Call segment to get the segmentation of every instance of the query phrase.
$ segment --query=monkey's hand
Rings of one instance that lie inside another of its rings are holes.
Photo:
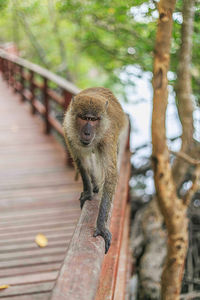
[[[103,227],[97,227],[95,231],[93,236],[95,237],[100,235],[101,236],[104,238],[105,242],[105,255],[108,251],[111,243],[112,236],[110,232],[107,228]]]
[[[87,191],[83,191],[81,194],[79,201],[80,199],[80,204],[81,210],[86,200],[91,200],[92,199],[92,195],[91,192]]]

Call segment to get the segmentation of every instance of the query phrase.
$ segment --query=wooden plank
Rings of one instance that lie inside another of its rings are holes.
[[[22,252],[22,251],[26,252],[35,249],[39,248],[38,247],[34,240],[30,241],[29,241],[25,244],[19,243],[21,244],[14,244],[14,243],[10,245],[9,244],[5,244],[1,245],[0,252],[0,257],[2,257],[1,255],[5,253],[8,253],[6,254],[13,252],[17,253],[18,251]],[[60,247],[60,248],[67,247],[68,244],[70,239],[69,238],[64,236],[65,237],[64,241],[63,239],[59,241],[60,240],[48,240],[48,249]]]
[[[57,255],[65,253],[67,248],[68,244],[65,244],[64,247],[59,246],[59,247],[48,247],[41,248],[36,245],[33,249],[28,250],[21,252],[23,251],[18,251],[3,253],[0,254],[0,266],[2,262],[15,260],[23,258],[28,258],[33,256],[38,258],[42,256],[46,256]]]
[[[60,193],[58,194],[57,199],[49,197],[49,199],[45,193],[41,193],[40,198],[39,196],[36,200],[32,195],[30,198],[26,195],[21,197],[22,198],[17,197],[14,199],[11,197],[7,197],[1,200],[0,203],[0,207],[1,211],[6,212],[10,212],[10,208],[12,205],[12,212],[17,211],[31,210],[40,209],[45,211],[47,207],[47,203],[48,204],[48,208],[54,209],[58,208],[61,210],[56,213],[63,215],[61,214],[65,214],[65,209],[69,210],[70,208],[73,214],[79,213],[80,214],[79,202],[77,200],[79,196],[80,192],[74,191],[74,192],[71,197],[67,198],[65,195],[67,194]],[[3,223],[0,220],[0,224],[7,222],[5,218]],[[41,204],[41,200],[42,198],[43,202]],[[55,217],[58,215],[54,213]],[[76,193],[77,196],[73,195]],[[19,204],[19,199],[21,200]],[[46,216],[47,218],[48,220],[48,216]],[[51,217],[51,212],[50,215]],[[35,216],[38,217],[40,216]],[[25,220],[24,218],[23,221]]]
[[[39,226],[52,226],[55,224],[65,223],[67,225],[72,223],[73,224],[75,219],[78,219],[79,213],[80,212],[71,210],[71,214],[66,220],[66,215],[65,208],[63,212],[62,210],[61,213],[56,217],[54,213],[48,218],[45,218],[45,219],[41,216],[39,216],[39,219],[37,214],[32,220],[38,222],[35,224],[31,223],[30,225],[30,219],[20,219],[16,220],[19,222],[13,221],[12,223],[12,221],[5,223],[0,223],[0,232],[8,232],[8,230],[12,230],[12,233],[16,228],[16,232],[21,229],[23,231],[25,227],[28,228],[35,228],[37,227],[42,228]]]
[[[33,265],[32,264],[31,269],[29,265],[26,266],[26,265],[19,267],[6,268],[2,269],[0,267],[0,277],[2,278],[12,276],[19,276],[28,274],[45,272],[52,271],[59,271],[59,270],[61,266],[61,262],[53,263],[49,262],[48,264],[38,265]]]
[[[17,238],[22,240],[23,239],[20,237],[26,238],[32,237],[32,239],[34,239],[36,234],[41,233],[41,231],[36,229],[37,230],[27,230],[27,231],[22,233],[20,232],[15,233],[13,234],[12,232],[8,233],[2,233],[0,236],[1,241],[3,241],[3,239],[7,240],[12,239],[17,239]],[[55,228],[46,228],[42,230],[42,232],[45,235],[48,235],[49,233],[53,233],[66,231],[66,233],[70,231],[71,232],[75,226],[76,222],[72,223],[67,225],[69,226],[63,225],[58,226]]]
[[[4,239],[1,239],[0,242],[0,247],[4,245],[11,245],[20,243],[26,244],[33,241],[35,238],[35,236],[33,235],[29,235],[25,236],[23,235],[15,236],[11,235],[8,237],[4,237]],[[72,233],[72,229],[74,229],[74,227],[70,228],[69,227],[66,229],[60,230],[56,232],[57,231],[53,231],[45,232],[45,236],[50,240],[60,241],[61,240],[66,239],[66,241],[71,237]]]
[[[54,281],[56,279],[58,272],[56,271],[52,271],[50,272],[44,272],[33,274],[29,274],[18,276],[8,277],[0,278],[0,285],[8,285],[12,286],[17,285],[34,283],[34,282],[39,283],[50,281]]]
[[[52,287],[53,289],[54,281],[50,281],[52,282],[37,283],[27,284],[15,286],[11,286],[8,288],[0,291],[0,299],[7,299],[6,297],[10,296],[14,296],[25,295],[25,294],[30,295],[30,298],[28,299],[31,299],[33,293],[42,293],[51,291]]]
[[[73,184],[73,178],[65,177],[67,178],[59,177],[58,175],[58,181],[55,181],[55,177],[54,179],[51,175],[49,179],[49,180],[43,176],[38,176],[38,179],[37,177],[31,180],[31,179],[27,178],[22,182],[16,182],[18,181],[13,182],[11,181],[9,185],[9,179],[8,182],[4,181],[5,182],[0,183],[0,188],[5,191],[8,190],[10,190],[10,186],[12,185],[12,190],[21,189],[34,188],[55,186],[59,187],[63,185],[65,186],[67,184]]]
[[[12,296],[10,297],[8,296],[4,299],[9,300],[48,300],[50,296],[50,292],[43,292],[41,293],[29,294],[17,296]]]
[[[33,217],[38,217],[40,216],[45,218],[46,215],[60,213],[58,212],[66,211],[66,214],[70,209],[70,213],[74,211],[74,210],[77,211],[77,206],[75,207],[71,202],[69,203],[72,204],[65,208],[62,207],[64,206],[58,207],[46,207],[46,209],[43,207],[36,207],[34,210],[32,207],[24,208],[26,209],[19,211],[21,210],[15,211],[17,210],[11,211],[13,210],[8,211],[4,211],[4,214],[2,214],[0,223],[4,223],[8,221],[9,219],[9,222],[16,219],[23,218],[23,220]],[[67,213],[66,215],[66,220],[67,218]],[[47,202],[46,205],[48,204]]]
[[[11,200],[9,199],[15,200],[13,199],[21,197],[24,199],[31,199],[33,196],[37,201],[37,199],[41,199],[43,197],[44,201],[46,199],[45,197],[49,196],[51,199],[53,196],[56,201],[55,194],[55,193],[59,195],[65,193],[66,201],[72,202],[70,201],[73,200],[73,196],[70,194],[73,192],[77,194],[78,192],[80,195],[81,188],[80,190],[80,185],[76,184],[72,184],[70,185],[50,187],[46,188],[47,187],[41,187],[37,189],[31,188],[24,190],[19,190],[19,189],[14,191],[10,190],[11,191],[0,191],[0,196],[2,201],[5,199]],[[78,204],[78,201],[74,201],[73,202]],[[69,191],[69,197],[68,195],[67,191],[68,193]],[[2,206],[3,207],[4,203]],[[77,199],[78,200],[78,196]]]
[[[51,260],[51,263],[55,263],[62,262],[63,258],[64,260],[65,252],[60,252],[62,253],[56,253],[49,255],[37,257],[28,257],[7,261],[5,261],[1,262],[1,269],[12,268],[14,268],[24,266],[30,266],[37,265],[48,264]]]

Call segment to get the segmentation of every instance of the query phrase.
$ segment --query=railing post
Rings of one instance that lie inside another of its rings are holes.
[[[47,92],[48,87],[48,83],[47,78],[44,77],[43,93],[43,96],[45,108],[45,122],[46,126],[45,130],[46,134],[49,134],[50,130],[49,115],[49,98]]]
[[[64,110],[66,110],[71,100],[72,96],[72,94],[65,90],[63,90],[64,102],[64,106],[63,104]]]
[[[31,96],[30,103],[31,101],[32,114],[35,114],[36,110],[35,109],[34,103],[35,97],[35,92],[34,77],[34,73],[31,69],[30,74],[30,88]]]
[[[9,67],[10,74],[9,72],[10,76],[10,84],[13,88],[14,84],[14,64],[11,60],[10,62]]]
[[[8,84],[8,62],[5,58],[4,63],[4,69],[5,79],[7,82]]]
[[[13,88],[14,86],[14,62],[11,62],[10,67],[10,83]]]
[[[24,67],[20,66],[20,80],[21,86],[20,91],[21,97],[21,101],[25,101],[25,98],[23,94],[24,90],[24,79],[23,72],[23,68]]]
[[[11,81],[12,83],[11,72],[11,62],[9,61],[7,61],[8,71],[8,85],[10,86],[12,85]]]
[[[0,61],[0,70],[2,74],[3,77],[3,58],[1,56]]]
[[[4,60],[5,59],[1,58],[1,69],[2,75],[4,78]]]
[[[6,59],[3,59],[3,78],[6,82],[7,79],[6,74]]]
[[[7,60],[7,81],[9,87],[10,84],[10,61]]]
[[[13,63],[13,86],[15,94],[17,91],[17,73],[16,70],[17,72],[17,67],[16,63]]]
[[[3,79],[6,80],[6,62],[4,58],[3,61]]]

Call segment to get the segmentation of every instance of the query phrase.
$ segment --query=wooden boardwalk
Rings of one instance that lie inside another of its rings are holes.
[[[120,148],[118,160],[120,168],[118,183],[113,201],[113,206],[108,222],[112,235],[112,242],[108,253],[105,257],[105,244],[102,237],[93,237],[100,199],[97,194],[91,201],[86,202],[81,212],[78,199],[82,188],[81,182],[74,182],[75,173],[70,166],[70,158],[65,152],[63,148],[50,133],[55,132],[63,138],[63,129],[57,117],[65,111],[73,95],[77,94],[80,90],[70,82],[41,67],[19,57],[9,55],[6,51],[0,50],[0,71],[2,75],[0,79],[0,186],[0,299],[41,300],[128,300],[127,281],[130,275],[129,227],[130,213],[130,205],[128,201],[130,172],[129,127],[124,131],[123,139],[120,144]],[[35,241],[36,235],[41,233],[48,238],[48,245],[44,248],[39,248]]]
[[[24,103],[20,103],[20,97],[14,94],[0,77],[0,197],[0,285],[10,285],[7,289],[0,290],[0,299],[24,300],[47,299],[53,287],[66,251],[69,242],[75,229],[80,213],[78,198],[81,190],[81,183],[74,182],[74,172],[71,168],[66,166],[66,156],[64,150],[54,137],[43,133],[42,124],[38,117],[29,113],[30,108]],[[35,242],[35,236],[40,233],[44,234],[48,239],[48,246],[40,249]]]

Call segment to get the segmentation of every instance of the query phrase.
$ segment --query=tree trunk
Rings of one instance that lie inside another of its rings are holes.
[[[183,201],[177,197],[175,184],[173,183],[172,172],[169,160],[169,153],[166,142],[165,117],[167,104],[168,92],[167,87],[168,83],[167,78],[167,72],[169,67],[172,24],[172,15],[175,4],[175,0],[161,0],[158,5],[159,14],[159,18],[156,38],[153,80],[154,95],[153,100],[152,129],[152,133],[153,155],[152,155],[154,171],[154,178],[158,202],[165,221],[168,233],[168,249],[167,256],[162,276],[162,287],[161,291],[162,299],[173,300],[179,299],[180,290],[184,267],[184,263],[187,251],[188,239],[187,226],[188,228],[188,222],[186,214],[186,205],[184,205]]]
[[[164,25],[168,26],[169,34],[171,30],[171,24],[159,24],[155,54],[154,77],[155,90],[154,95],[154,106],[152,130],[153,138],[154,168],[160,157],[160,165],[164,161],[163,165],[166,164],[169,170],[165,173],[165,167],[160,166],[161,172],[159,176],[159,169],[154,170],[157,177],[157,187],[162,176],[165,181],[157,191],[159,197],[159,201],[165,220],[169,234],[168,240],[169,240],[167,261],[162,278],[162,299],[178,299],[178,292],[181,287],[181,283],[182,271],[184,267],[184,260],[187,250],[187,221],[186,214],[187,206],[190,202],[194,192],[198,189],[197,184],[197,180],[194,179],[193,186],[186,195],[185,202],[177,198],[175,189],[179,187],[187,172],[190,163],[185,161],[178,156],[175,160],[173,166],[173,182],[172,180],[171,169],[169,163],[169,155],[165,139],[165,111],[167,103],[167,78],[164,82],[162,76],[166,76],[169,62],[168,60],[169,56],[170,36],[165,34],[167,29]],[[133,226],[140,229],[138,232],[132,231],[132,243],[136,242],[133,253],[136,258],[144,252],[139,264],[140,296],[141,299],[160,299],[159,295],[160,291],[159,279],[155,275],[159,274],[165,257],[165,252],[164,236],[165,230],[157,219],[152,218],[152,214],[159,216],[159,212],[152,204],[154,200],[137,213]],[[194,0],[183,0],[183,8],[182,41],[180,51],[177,84],[178,110],[183,129],[182,140],[181,154],[185,153],[198,160],[199,158],[199,143],[193,139],[193,106],[191,94],[192,92],[190,70],[193,26],[194,6]],[[162,247],[161,260],[157,259],[156,249],[160,251],[158,247]],[[200,171],[197,165],[193,177],[199,178]],[[165,17],[163,12],[162,3],[160,3],[160,18]],[[154,243],[156,236],[160,239],[156,242],[155,249],[152,250],[151,243]],[[159,226],[155,235],[154,229],[150,232],[153,225]],[[171,188],[171,196],[165,189]],[[170,290],[170,284],[175,290]],[[176,278],[176,273],[181,276]],[[159,32],[163,30],[163,35]],[[180,208],[180,213],[176,210]],[[168,22],[168,16],[165,20]],[[167,183],[170,179],[171,183]],[[170,273],[174,270],[175,273]]]
[[[181,39],[182,41],[180,49],[179,62],[177,75],[176,96],[177,94],[178,103],[177,107],[178,107],[179,116],[182,126],[182,141],[181,152],[190,154],[193,143],[193,134],[194,130],[193,123],[193,103],[192,98],[191,75],[191,64],[192,40],[193,28],[194,8],[195,0],[183,0],[183,21],[181,33]],[[173,168],[173,177],[177,187],[178,189],[186,173],[188,167],[188,163],[184,161],[177,157],[174,163]]]

